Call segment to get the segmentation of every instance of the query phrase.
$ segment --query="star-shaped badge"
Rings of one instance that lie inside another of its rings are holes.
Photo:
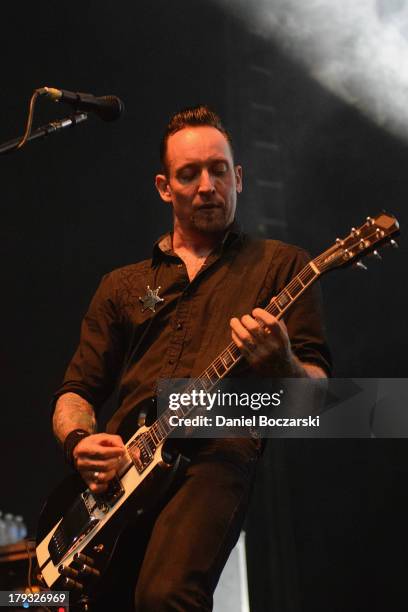
[[[143,313],[146,309],[150,309],[154,313],[156,304],[164,301],[164,298],[159,297],[158,293],[161,287],[159,286],[156,290],[151,290],[149,286],[147,286],[147,292],[145,296],[139,297],[140,303],[141,301],[143,305],[142,310]]]

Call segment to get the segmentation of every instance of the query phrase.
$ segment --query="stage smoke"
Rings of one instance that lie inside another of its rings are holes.
[[[218,0],[226,9],[239,15],[262,35],[273,38],[286,50],[305,64],[313,77],[326,87],[344,100],[357,107],[381,126],[404,138],[408,139],[408,0]]]

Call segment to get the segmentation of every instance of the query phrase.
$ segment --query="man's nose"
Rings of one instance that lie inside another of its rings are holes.
[[[199,193],[203,195],[207,194],[211,194],[215,193],[214,179],[211,175],[207,170],[203,170],[200,176],[199,189]]]

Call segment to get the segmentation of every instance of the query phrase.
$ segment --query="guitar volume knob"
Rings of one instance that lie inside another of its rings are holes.
[[[58,571],[61,575],[74,579],[78,578],[79,572],[73,568],[69,566],[60,565],[58,568]]]
[[[100,575],[100,571],[95,568],[90,566],[91,565],[83,564],[79,570],[82,575],[86,575],[90,576],[99,577]]]
[[[82,553],[75,553],[74,557],[74,561],[78,561],[84,564],[89,565],[94,565],[94,560],[90,557],[89,556]]]
[[[64,577],[64,585],[69,589],[71,589],[81,591],[83,590],[83,584],[79,582],[68,577]]]

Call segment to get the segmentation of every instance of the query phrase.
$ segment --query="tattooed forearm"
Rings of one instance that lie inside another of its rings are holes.
[[[96,433],[96,423],[95,414],[92,405],[82,397],[74,393],[69,392],[61,396],[57,401],[53,417],[53,427],[54,433],[61,444],[64,442],[65,438],[69,432],[75,429],[80,428],[92,433]]]

